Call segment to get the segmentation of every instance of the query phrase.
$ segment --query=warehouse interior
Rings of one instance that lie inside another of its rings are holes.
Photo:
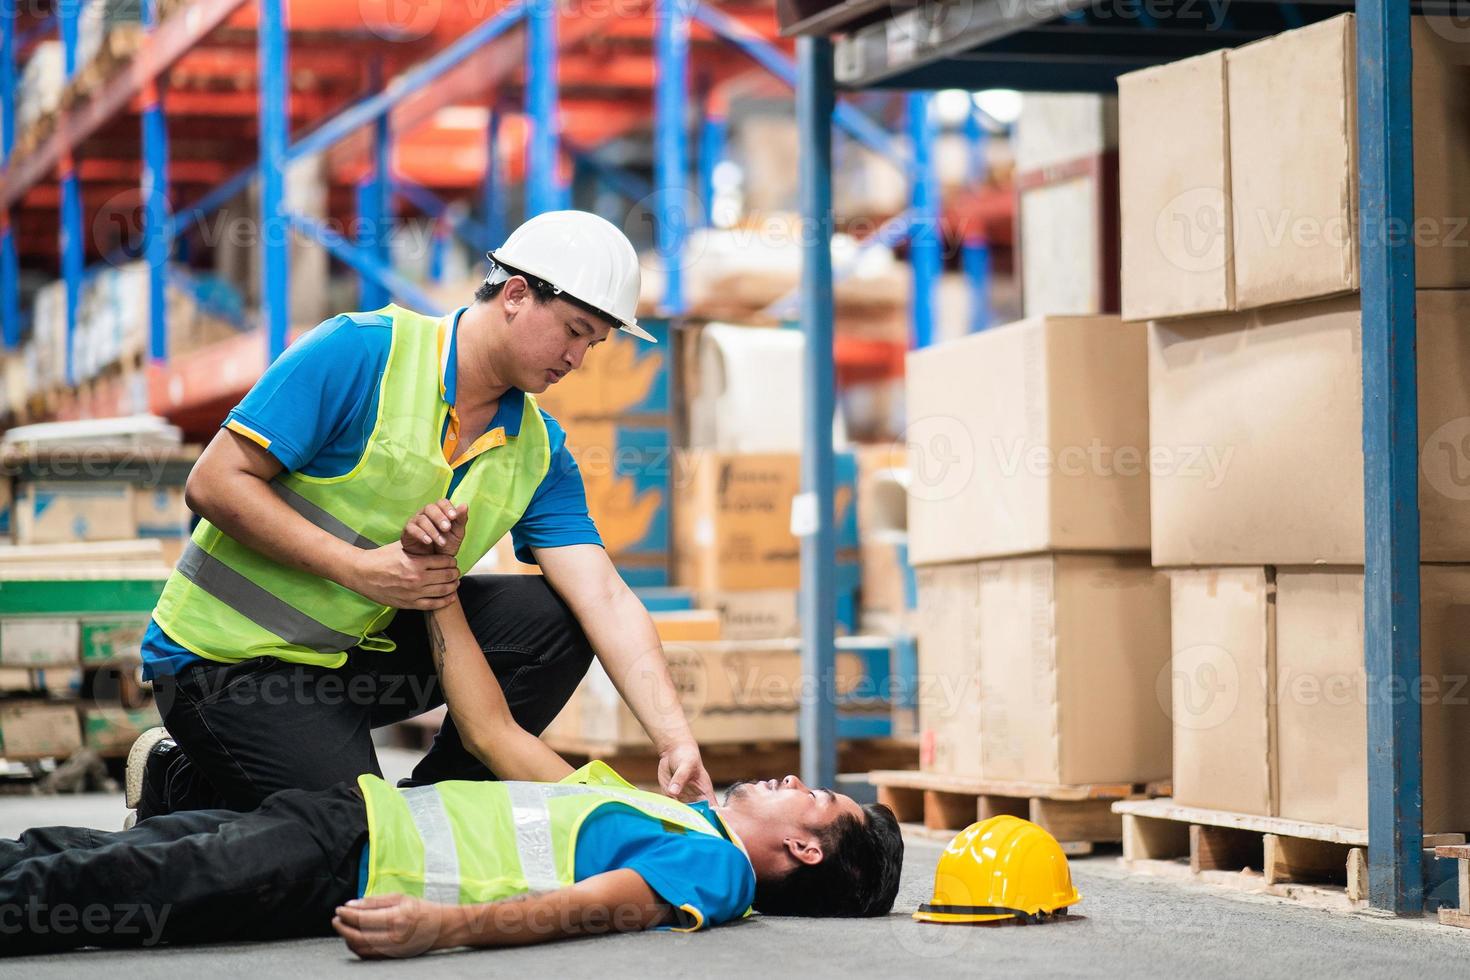
[[[811,974],[992,968],[1085,975],[1409,973],[1448,975],[1470,919],[1470,793],[1456,763],[1470,747],[1470,662],[1459,646],[1470,598],[1470,347],[1460,336],[1470,313],[1470,29],[1455,0],[1037,0],[562,1],[28,0],[0,11],[0,839],[40,826],[123,828],[140,738],[162,725],[194,757],[155,649],[186,624],[179,595],[237,531],[201,490],[227,442],[248,440],[284,474],[262,477],[297,514],[375,549],[330,486],[360,473],[386,428],[369,421],[343,476],[296,467],[282,433],[250,433],[241,414],[344,317],[384,316],[397,365],[406,323],[438,322],[443,471],[465,467],[450,375],[462,313],[511,302],[483,285],[526,273],[612,326],[529,402],[548,417],[549,459],[571,459],[577,510],[657,639],[657,679],[719,798],[755,779],[831,788],[893,816],[904,842],[896,897],[872,919],[798,918],[761,913],[689,935],[620,936],[631,972],[746,971],[753,955]],[[593,658],[533,734],[572,768],[606,764],[621,784],[668,794],[670,753],[605,632],[565,584],[529,491],[455,576],[541,576],[584,628]],[[362,949],[326,931],[317,938],[65,953],[20,961],[40,975],[110,970],[349,970]],[[514,264],[517,234],[565,214],[594,215],[635,257],[632,293],[601,303],[556,273]],[[370,733],[383,777],[415,782],[447,730],[480,754],[441,659],[446,698]],[[1027,904],[992,837],[1014,831],[1044,842],[1058,897]],[[576,969],[590,939],[493,953],[526,970]],[[0,949],[60,925],[34,916],[10,930],[3,881],[28,872],[0,846]],[[317,418],[314,391],[280,386],[274,413]],[[491,440],[486,461],[532,445],[520,421]],[[460,972],[484,961],[433,955],[400,968]],[[181,639],[180,655],[238,667],[258,652],[222,657]],[[274,600],[307,617],[314,601],[278,579]],[[475,519],[503,505],[444,490]],[[393,391],[388,366],[366,382],[385,402]],[[366,845],[358,902],[375,895]]]

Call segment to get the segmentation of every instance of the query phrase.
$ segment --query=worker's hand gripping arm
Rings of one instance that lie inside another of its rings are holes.
[[[556,781],[573,772],[572,768],[540,739],[521,728],[512,715],[501,688],[467,622],[459,602],[425,613],[430,647],[451,716],[467,748],[503,780]],[[442,500],[426,507],[407,524],[400,540],[406,554],[439,553],[454,558],[462,542],[469,515],[468,506]]]
[[[665,922],[672,913],[635,870],[621,869],[593,876],[573,885],[550,892],[492,903],[452,906],[401,895],[388,895],[356,899],[338,908],[332,925],[356,955],[365,959],[414,956],[436,949],[472,946],[518,946],[577,936],[642,930]]]
[[[586,544],[535,550],[535,556],[550,584],[572,609],[613,683],[652,740],[660,756],[658,772],[660,788],[669,795],[687,801],[705,800],[715,803],[713,787],[669,673],[667,661],[653,621],[639,599],[625,583],[602,547]]]
[[[373,549],[361,549],[314,525],[279,497],[269,484],[283,470],[280,462],[265,449],[245,437],[227,429],[218,432],[190,472],[185,491],[187,505],[232,538],[286,566],[329,580],[386,606],[424,610],[440,608],[454,601],[460,575],[452,558],[437,554],[407,555],[398,541]]]

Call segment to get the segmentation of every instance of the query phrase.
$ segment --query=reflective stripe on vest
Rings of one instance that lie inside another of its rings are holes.
[[[424,872],[423,899],[445,904],[459,904],[460,870],[457,850],[448,814],[442,798],[434,784],[401,790],[415,825],[424,843]]]
[[[179,560],[176,571],[203,591],[224,603],[254,623],[288,642],[322,651],[341,652],[356,646],[361,638],[335,630],[312,618],[207,553],[191,540]]]
[[[627,804],[644,813],[683,827],[690,822],[678,803],[665,805],[604,785],[555,784],[515,781],[504,781],[511,806],[520,871],[531,894],[553,891],[563,887],[558,875],[548,800],[558,796],[596,795]],[[458,902],[460,874],[458,853],[444,804],[435,785],[399,790],[408,803],[410,814],[424,848],[424,898],[432,901],[454,903]],[[718,831],[699,820],[696,830],[720,838]]]
[[[335,537],[360,549],[369,550],[377,548],[378,544],[360,533],[316,504],[308,500],[283,482],[279,476],[269,482],[271,489],[296,512],[317,527],[331,534]]]

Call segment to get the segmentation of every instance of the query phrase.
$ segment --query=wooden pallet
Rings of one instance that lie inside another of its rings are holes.
[[[1317,907],[1351,911],[1367,907],[1367,831],[1360,829],[1177,805],[1171,798],[1116,802],[1112,808],[1123,820],[1123,865],[1132,871],[1156,876],[1187,879],[1295,900]],[[1464,834],[1425,835],[1425,848],[1465,844]]]
[[[1069,855],[1091,854],[1096,845],[1122,841],[1122,819],[1111,811],[1114,801],[1167,794],[1172,790],[1168,781],[1152,783],[1110,783],[1067,785],[974,779],[913,771],[874,771],[869,778],[878,789],[878,800],[891,807],[907,834],[947,840],[973,822],[1002,814],[1019,816],[1038,824],[1054,835]]]
[[[1436,857],[1457,860],[1457,880],[1458,908],[1442,907],[1438,909],[1438,919],[1441,924],[1459,928],[1470,929],[1470,846],[1462,843],[1437,845],[1434,849]]]

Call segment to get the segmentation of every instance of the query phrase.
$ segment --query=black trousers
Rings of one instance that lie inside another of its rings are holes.
[[[367,773],[382,775],[371,738],[371,729],[413,717],[444,703],[421,612],[399,611],[387,633],[398,646],[388,653],[352,649],[343,668],[325,669],[261,657],[230,666],[203,660],[154,683],[165,726],[184,751],[170,767],[159,813],[193,809],[252,810],[271,794],[284,789],[323,789]],[[527,731],[538,735],[561,710],[586,672],[594,652],[568,607],[540,575],[486,575],[464,577],[458,596],[475,637],[501,685],[514,718]],[[411,785],[453,779],[491,779],[495,776],[465,748],[451,719],[446,718],[429,750],[413,771]]]
[[[119,833],[63,826],[28,830],[17,840],[0,840],[0,956],[52,952],[85,946],[134,947],[173,942],[203,943],[330,935],[333,909],[356,894],[361,848],[368,838],[365,807],[357,786],[345,783],[322,791],[290,790],[270,796],[256,811],[204,810],[155,816]]]

